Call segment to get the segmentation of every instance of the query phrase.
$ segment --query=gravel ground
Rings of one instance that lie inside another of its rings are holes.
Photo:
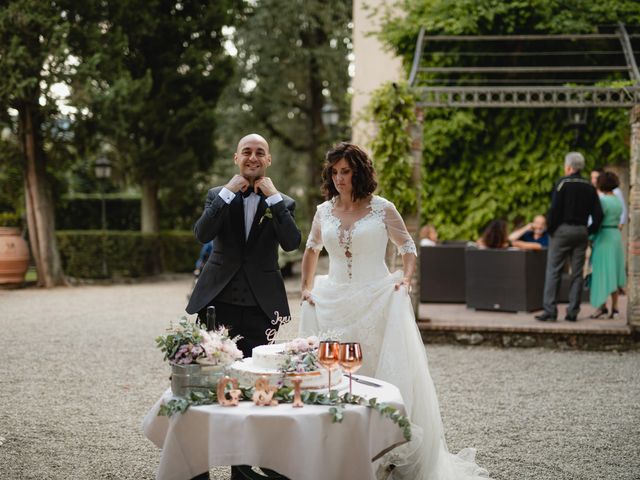
[[[48,290],[0,290],[0,349],[5,353],[0,380],[0,479],[154,479],[160,451],[142,435],[141,422],[146,412],[168,385],[168,368],[152,340],[172,321],[182,316],[190,280],[185,277],[178,280],[114,286],[86,286]],[[450,450],[471,446],[479,448],[478,460],[497,480],[640,479],[640,352],[617,353],[485,348],[484,347],[428,346],[432,374],[437,387]],[[215,479],[228,479],[228,468],[214,469]],[[292,324],[287,335],[296,329]]]

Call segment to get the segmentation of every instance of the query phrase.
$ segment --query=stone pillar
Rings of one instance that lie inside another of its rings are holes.
[[[629,324],[636,328],[640,328],[640,104],[632,108],[630,116],[631,131],[630,146],[630,183],[629,201],[628,274],[627,283],[628,299],[627,316]]]
[[[419,233],[421,225],[422,180],[423,141],[424,129],[423,125],[424,119],[422,108],[416,107],[416,122],[410,127],[411,139],[411,152],[413,161],[412,168],[411,184],[416,194],[416,207],[413,216],[406,218],[407,227],[412,235],[417,249],[417,261],[415,270],[412,281],[412,301],[416,318],[419,319],[420,291],[420,244]]]

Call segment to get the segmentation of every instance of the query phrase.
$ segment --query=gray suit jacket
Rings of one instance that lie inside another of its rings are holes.
[[[223,187],[219,186],[209,190],[203,213],[194,226],[195,235],[202,244],[213,240],[213,248],[206,264],[201,272],[186,309],[189,314],[197,313],[216,297],[240,270],[244,270],[248,282],[258,304],[269,318],[274,319],[277,313],[282,317],[290,314],[283,280],[278,266],[278,245],[286,251],[296,250],[301,242],[301,233],[294,221],[295,201],[282,193],[283,200],[270,208],[271,215],[267,215],[267,205],[264,198],[260,199],[248,239],[245,241],[244,208],[241,194],[237,194],[229,205],[218,194]]]

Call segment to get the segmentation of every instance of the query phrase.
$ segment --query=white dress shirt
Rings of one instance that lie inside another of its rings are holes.
[[[260,196],[253,192],[243,199],[245,230],[245,240],[248,239],[258,205],[260,200]],[[225,187],[223,187],[219,193],[219,196],[229,205],[236,195]],[[283,199],[280,193],[276,193],[266,198],[265,201],[268,207],[270,207],[283,200]],[[242,194],[239,191],[238,194]]]

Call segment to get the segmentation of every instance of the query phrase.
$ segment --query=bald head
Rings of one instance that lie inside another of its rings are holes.
[[[269,153],[269,147],[268,143],[265,138],[260,135],[256,133],[251,133],[241,138],[237,146],[237,152],[240,152],[242,145],[248,142],[254,142],[263,143],[266,152]]]

